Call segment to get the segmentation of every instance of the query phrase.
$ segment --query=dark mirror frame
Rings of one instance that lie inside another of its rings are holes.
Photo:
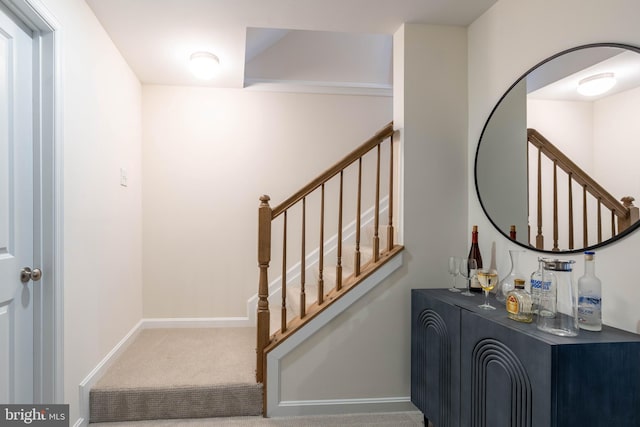
[[[635,46],[620,43],[610,42],[605,42],[601,43],[597,43],[582,45],[562,51],[540,62],[529,69],[516,80],[506,91],[498,101],[487,118],[480,135],[476,150],[474,164],[474,182],[478,199],[485,215],[497,231],[509,240],[526,249],[542,253],[555,254],[570,254],[581,253],[585,251],[603,247],[624,238],[637,230],[640,226],[640,220],[622,232],[611,238],[600,243],[590,246],[576,249],[556,251],[539,249],[534,246],[527,245],[519,241],[511,239],[507,230],[502,230],[494,221],[489,214],[481,196],[478,186],[478,155],[482,142],[483,137],[494,114],[505,98],[512,90],[516,86],[534,70],[563,55],[576,51],[589,48],[606,47],[620,48],[633,51],[640,54],[640,48]]]

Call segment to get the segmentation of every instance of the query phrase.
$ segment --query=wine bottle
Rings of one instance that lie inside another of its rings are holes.
[[[478,226],[474,224],[472,231],[472,238],[471,247],[469,253],[468,258],[476,260],[478,270],[482,268],[482,259],[478,243]],[[482,288],[476,274],[473,278],[470,283],[470,290],[473,292],[482,292]]]
[[[511,225],[510,228],[510,239],[515,240],[516,240],[516,227],[515,225]]]

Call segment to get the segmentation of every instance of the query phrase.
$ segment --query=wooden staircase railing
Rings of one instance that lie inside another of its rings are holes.
[[[269,205],[270,196],[265,195],[260,198],[258,221],[258,261],[260,273],[259,278],[257,317],[257,353],[256,382],[266,382],[265,368],[266,354],[350,290],[403,249],[394,242],[393,207],[394,183],[394,164],[393,123],[389,123],[366,142],[308,184],[274,208]],[[294,206],[301,211],[300,254],[300,304],[299,315],[287,322],[287,271],[288,213]],[[319,190],[320,203],[319,215],[318,273],[316,301],[307,308],[306,281],[305,271],[308,247],[306,235],[307,221],[307,197]],[[369,262],[363,263],[361,251],[361,225],[363,190],[363,157],[374,150],[376,155],[374,184],[375,190],[373,236],[373,256]],[[279,328],[272,336],[270,330],[270,320],[268,272],[271,260],[272,238],[272,222],[282,216],[282,242],[281,323]],[[343,224],[345,171],[352,165],[357,168],[356,179],[355,240],[354,273],[343,278]],[[337,226],[335,231],[337,238],[335,273],[335,284],[333,289],[325,290],[325,259],[325,188],[334,177],[340,181],[336,196]],[[386,248],[380,248],[379,226],[381,182],[381,162],[382,146],[385,141],[389,141],[388,189],[388,221],[386,227]]]
[[[583,247],[589,247],[589,237],[587,209],[587,204],[588,195],[597,201],[597,242],[602,243],[602,205],[611,213],[610,225],[612,238],[629,227],[639,219],[639,209],[633,205],[634,198],[629,196],[621,198],[621,203],[592,178],[546,138],[534,129],[527,129],[528,142],[537,148],[537,230],[535,248],[544,249],[544,238],[542,230],[543,221],[542,204],[542,157],[543,153],[553,164],[553,251],[558,251],[559,228],[558,207],[558,168],[565,172],[568,180],[567,190],[568,218],[568,250],[574,250],[574,244],[573,183],[579,184],[582,188]]]

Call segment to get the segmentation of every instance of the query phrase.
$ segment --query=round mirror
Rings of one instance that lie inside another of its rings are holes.
[[[640,49],[632,46],[610,43],[580,46],[557,54],[532,68],[514,83],[496,105],[484,126],[477,149],[475,163],[475,180],[477,193],[484,211],[495,227],[503,234],[524,247],[545,252],[578,252],[607,244],[635,230],[640,224],[633,200],[640,199],[640,142],[637,137],[640,133]]]

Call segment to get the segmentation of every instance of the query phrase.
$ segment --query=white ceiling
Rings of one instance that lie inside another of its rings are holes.
[[[198,85],[240,88],[261,79],[270,81],[285,80],[344,83],[380,86],[390,83],[390,38],[403,23],[418,23],[467,26],[494,4],[497,0],[86,0],[113,41],[143,84]],[[220,72],[212,81],[202,82],[191,76],[187,68],[188,58],[194,51],[211,51],[220,58]],[[347,46],[354,46],[364,41],[353,39],[357,36],[372,37],[381,49],[359,49],[351,55],[345,54]],[[327,37],[326,32],[347,33],[344,44]],[[318,58],[326,59],[325,73],[319,73]],[[358,63],[361,69],[375,67],[371,72],[353,71]],[[284,47],[285,43],[296,48],[288,55]],[[300,71],[312,67],[316,70],[312,73]],[[305,50],[319,55],[301,55]],[[245,83],[245,68],[251,71]],[[247,47],[247,32],[252,35]],[[379,38],[387,34],[387,41]],[[246,67],[246,56],[251,66]],[[330,48],[342,45],[342,49]],[[318,37],[314,42],[314,31]]]
[[[557,58],[539,68],[528,76],[527,88],[533,79],[535,90],[528,94],[529,97],[535,99],[591,102],[623,92],[640,86],[640,56],[637,52],[618,48],[601,47],[579,50]],[[609,91],[599,96],[587,97],[580,95],[577,91],[578,82],[583,79],[601,73],[613,73],[617,81],[616,85]],[[536,78],[540,76],[537,80],[543,80],[547,75],[551,75],[545,85],[538,88]]]

